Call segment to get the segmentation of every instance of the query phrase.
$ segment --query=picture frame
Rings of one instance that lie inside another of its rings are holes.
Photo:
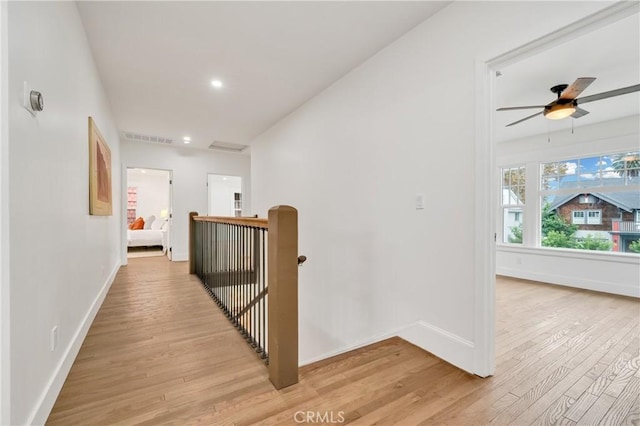
[[[111,152],[109,147],[99,130],[93,118],[88,117],[89,139],[89,215],[108,216],[112,216],[112,179]]]

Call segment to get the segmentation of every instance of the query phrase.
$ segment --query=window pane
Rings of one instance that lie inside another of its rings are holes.
[[[636,184],[640,183],[640,168],[637,168],[633,167],[635,168],[630,168],[626,170],[626,174],[627,180],[626,184],[628,185],[632,184]]]
[[[505,168],[501,169],[502,179],[501,198],[502,204],[503,226],[503,235],[502,242],[507,243],[522,244],[522,239],[523,207],[525,200],[525,166]]]
[[[601,183],[606,186],[611,185],[622,185],[624,184],[622,172],[617,171],[610,166],[608,166],[601,171]]]
[[[520,205],[524,205],[525,203],[525,187],[524,185],[518,187],[518,191],[519,203]]]
[[[578,160],[568,160],[570,161],[559,162],[558,165],[558,171],[559,175],[563,176],[568,175],[575,175],[578,167]]]
[[[579,160],[580,170],[580,174],[597,174],[600,168],[600,161],[601,157],[589,157],[587,158],[583,158]]]
[[[542,246],[586,250],[611,251],[625,251],[623,241],[626,237],[622,238],[615,229],[631,228],[620,220],[634,220],[634,215],[630,213],[621,215],[616,204],[640,202],[640,193],[631,192],[609,192],[604,195],[599,192],[590,193],[578,192],[571,194],[550,195],[542,199],[543,207],[541,217],[541,236]],[[640,231],[636,237],[640,238]]]
[[[559,188],[563,189],[570,188],[576,188],[578,187],[577,176],[575,175],[568,175],[570,176],[565,176],[560,178],[560,181]]]
[[[584,250],[594,250],[633,253],[640,254],[640,151],[628,151],[541,164],[541,176],[540,189],[548,193],[542,198],[542,207],[540,228],[542,245],[549,247],[560,247]],[[612,186],[626,186],[628,191],[610,191]],[[575,192],[565,191],[576,187]]]
[[[553,189],[557,189],[558,187],[558,181],[556,177],[557,176],[550,176],[546,177],[542,177],[542,184],[541,189],[544,190]]]
[[[580,187],[588,187],[599,186],[600,184],[600,174],[597,172],[593,173],[583,173],[579,175],[580,185]]]
[[[522,208],[503,208],[503,242],[505,243],[522,244],[522,233],[523,213]]]
[[[541,175],[544,176],[548,176],[552,175],[554,176],[558,174],[558,163],[556,162],[553,162],[549,163],[543,163],[542,166],[542,170]]]

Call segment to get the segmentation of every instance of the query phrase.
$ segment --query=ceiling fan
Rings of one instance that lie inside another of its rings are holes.
[[[576,79],[570,86],[566,84],[560,84],[550,88],[551,92],[556,93],[558,98],[546,105],[508,107],[498,108],[497,111],[502,111],[528,109],[543,109],[541,111],[506,125],[505,127],[512,126],[535,117],[542,114],[549,119],[562,119],[570,116],[574,118],[579,118],[589,113],[589,112],[577,106],[585,103],[617,96],[634,92],[640,91],[640,84],[600,93],[580,98],[576,98],[597,78],[589,77],[583,77]]]

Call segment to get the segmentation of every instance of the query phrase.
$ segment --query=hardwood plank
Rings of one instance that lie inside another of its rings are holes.
[[[575,402],[575,400],[565,395],[564,395],[559,399],[539,416],[535,419],[531,426],[538,426],[555,425],[567,419],[562,416]]]
[[[601,420],[601,425],[612,426],[622,424],[628,413],[635,409],[638,404],[638,400],[640,393],[640,380],[634,377],[628,383],[618,398],[608,397],[614,400],[609,409]]]
[[[188,264],[171,262],[162,257],[131,259],[129,265],[121,269],[91,328],[47,422],[52,425],[116,424],[121,425],[193,424],[292,425],[296,411],[342,414],[347,424],[445,425],[528,424],[544,425],[617,424],[637,425],[640,418],[638,395],[640,384],[639,333],[637,319],[639,300],[500,277],[496,284],[497,371],[494,377],[479,379],[396,337],[300,368],[300,383],[277,392],[270,383],[265,365],[210,299],[196,278],[188,274]]]

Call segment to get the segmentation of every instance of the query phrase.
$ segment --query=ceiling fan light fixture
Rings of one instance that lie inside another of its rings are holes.
[[[553,105],[547,108],[545,108],[544,115],[547,119],[557,120],[566,118],[572,115],[576,111],[576,107],[570,103],[568,104],[559,104]]]

